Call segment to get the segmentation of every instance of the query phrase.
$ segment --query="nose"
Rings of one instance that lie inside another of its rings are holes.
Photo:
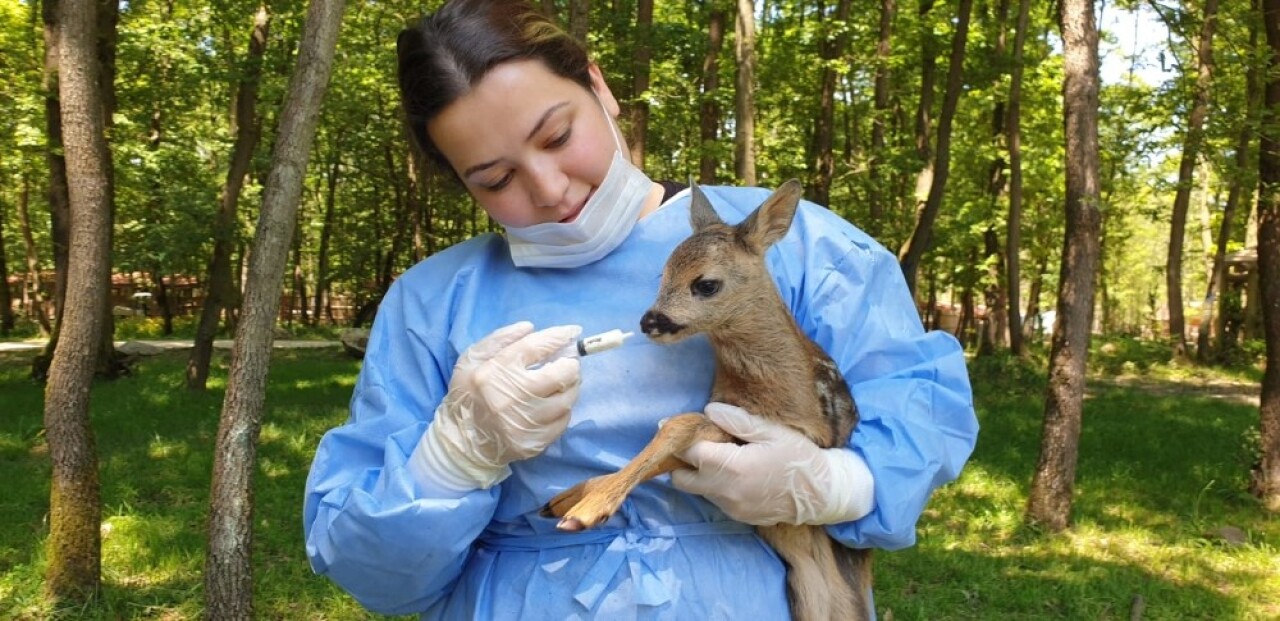
[[[671,320],[668,316],[661,312],[650,310],[643,315],[640,323],[640,327],[642,332],[649,336],[655,336],[665,334],[673,334],[683,330],[685,326],[678,324]]]
[[[530,166],[528,177],[529,181],[528,186],[529,197],[532,204],[537,207],[555,207],[563,202],[569,185],[568,178],[552,158],[542,158]]]

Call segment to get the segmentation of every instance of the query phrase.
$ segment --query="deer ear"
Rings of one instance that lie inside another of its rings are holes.
[[[742,241],[758,252],[762,252],[784,236],[791,226],[802,192],[802,187],[798,180],[793,179],[786,182],[771,194],[766,201],[744,220],[738,227],[737,234]]]
[[[690,220],[692,228],[695,233],[710,226],[723,223],[699,185],[691,182],[691,191],[692,195],[690,211]]]

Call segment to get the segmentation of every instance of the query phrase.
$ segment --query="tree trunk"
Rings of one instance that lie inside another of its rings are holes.
[[[572,36],[583,44],[584,47],[589,47],[588,35],[590,24],[590,0],[569,0],[570,10],[569,29]]]
[[[336,201],[336,192],[341,171],[341,163],[340,156],[335,148],[329,167],[329,174],[326,180],[325,209],[318,247],[316,274],[316,285],[313,318],[318,322],[322,314],[322,305],[329,306],[323,302],[329,298],[329,250],[331,233],[334,225]],[[327,316],[332,323],[333,318],[331,311]]]
[[[1255,491],[1269,512],[1280,512],[1280,76],[1280,0],[1264,0],[1264,21],[1269,49],[1259,167],[1260,185],[1257,226],[1258,246],[1258,264],[1266,349],[1266,367],[1262,383],[1260,405],[1261,459],[1253,478]]]
[[[1026,356],[1020,311],[1020,266],[1022,206],[1021,100],[1022,84],[1024,74],[1023,55],[1029,21],[1030,0],[1021,0],[1012,55],[1013,64],[1006,124],[1006,138],[1009,155],[1009,207],[1006,230],[1006,270],[1007,314],[1010,350],[1015,356]]]
[[[6,251],[4,241],[4,223],[7,218],[4,202],[0,201],[0,335],[9,336],[15,327],[15,318],[12,307],[13,301],[8,281],[9,277],[9,270],[6,258]]]
[[[1006,296],[1004,275],[1005,271],[1005,259],[995,226],[991,223],[983,233],[987,273],[983,294],[987,312],[981,324],[977,355],[990,355],[1000,348],[1007,346]],[[991,120],[993,156],[988,166],[987,192],[991,202],[991,214],[997,213],[1007,188],[1006,168],[1008,163],[1000,154],[1006,146],[1002,142],[1005,137],[1005,103],[997,94],[992,106]],[[992,57],[998,67],[1006,63],[1008,0],[998,0],[994,24],[997,31]]]
[[[150,267],[151,279],[157,288],[157,296],[155,301],[163,315],[164,336],[172,335],[172,314],[169,309],[166,289],[163,282],[164,268],[161,260],[158,256],[153,259]],[[148,151],[154,154],[160,150],[164,135],[164,113],[167,102],[157,98],[152,101],[152,111],[150,121],[150,133],[147,143]],[[159,221],[165,209],[162,186],[163,180],[157,177],[149,180],[150,187],[149,208],[151,216],[155,221]],[[170,81],[171,63],[166,59],[161,61],[158,79],[158,84],[163,85]],[[163,17],[166,22],[172,20],[174,8],[174,0],[166,0]]]
[[[204,574],[207,617],[232,620],[253,619],[251,554],[252,546],[253,475],[256,469],[256,444],[259,435],[280,290],[302,190],[308,157],[313,143],[323,97],[330,76],[343,7],[342,0],[312,0],[308,9],[297,62],[282,110],[251,257],[244,302],[233,349],[227,389],[219,425],[212,478],[208,546]]]
[[[1042,257],[1036,265],[1030,284],[1026,311],[1024,315],[1027,319],[1023,324],[1023,336],[1024,340],[1035,336],[1040,327],[1040,298],[1044,283],[1044,276],[1048,269],[1047,258]]]
[[[928,14],[933,8],[934,0],[920,0],[918,9],[919,33],[921,40],[921,90],[914,121],[916,154],[923,168],[922,175],[931,169],[933,159],[931,145],[933,103],[936,95],[937,45],[933,32],[932,25],[928,23]],[[927,194],[921,189],[922,183],[917,181],[917,193],[922,201]],[[930,184],[924,183],[922,188],[927,188]]]
[[[645,160],[647,137],[647,128],[650,111],[647,96],[650,85],[650,77],[652,50],[651,36],[653,17],[653,0],[638,0],[637,6],[636,26],[634,32],[634,45],[632,58],[633,74],[631,111],[631,125],[629,146],[631,162],[643,169]]]
[[[754,0],[737,0],[735,55],[738,68],[735,87],[735,172],[739,182],[747,186],[755,186],[757,182],[756,175],[754,140],[755,89],[755,25]]]
[[[155,304],[161,314],[163,323],[163,335],[169,337],[173,335],[173,305],[169,297],[168,286],[164,282],[165,275],[161,266],[158,263],[152,271],[152,279],[155,284],[156,292]]]
[[[718,149],[716,143],[719,139],[720,107],[717,99],[719,87],[719,56],[723,46],[725,23],[725,12],[718,8],[711,8],[708,26],[708,45],[702,68],[703,81],[700,108],[700,137],[701,141],[699,183],[707,185],[715,183],[719,160]]]
[[[895,0],[882,0],[880,7],[878,39],[875,57],[876,68],[874,82],[874,111],[872,117],[872,151],[869,163],[870,192],[868,197],[869,209],[869,220],[864,227],[872,237],[879,237],[885,229],[885,211],[891,194],[882,187],[882,167],[887,158],[886,133],[887,118],[890,112],[890,66],[892,27],[896,11]]]
[[[286,323],[291,326],[296,318],[304,325],[310,325],[310,319],[308,315],[308,297],[306,287],[306,280],[304,268],[304,256],[302,250],[304,233],[297,231],[297,224],[295,223],[295,232],[292,237],[293,269],[292,277],[293,291],[291,298],[291,304],[287,314]]]
[[[232,253],[235,246],[236,215],[239,196],[252,164],[253,154],[261,134],[261,126],[255,112],[263,62],[268,40],[270,16],[264,4],[256,12],[250,38],[249,50],[245,62],[245,71],[238,86],[232,120],[232,129],[236,137],[226,179],[219,197],[219,207],[213,230],[214,247],[208,270],[204,301],[186,371],[187,389],[197,391],[205,390],[219,320],[224,308],[236,305],[239,295],[234,283]]]
[[[18,209],[20,226],[25,248],[25,252],[31,314],[40,327],[43,336],[51,336],[53,329],[48,316],[45,301],[43,282],[38,254],[30,221],[30,191],[29,178],[24,172],[22,179],[22,185],[19,196]]]
[[[53,329],[45,349],[34,362],[33,375],[43,379],[56,347],[58,333],[62,320],[66,288],[70,230],[70,220],[66,165],[63,149],[63,132],[58,80],[60,0],[44,0],[42,4],[43,34],[45,45],[43,84],[45,95],[46,129],[46,157],[49,168],[48,202],[50,211],[51,233],[55,273]]]
[[[1055,532],[1066,528],[1069,523],[1081,425],[1087,355],[1091,331],[1095,279],[1099,253],[1099,162],[1098,137],[1099,79],[1098,36],[1092,0],[1062,0],[1060,17],[1064,54],[1064,81],[1063,94],[1066,146],[1066,230],[1044,415],[1041,451],[1029,495],[1027,519]]]
[[[1204,309],[1197,339],[1197,357],[1204,362],[1213,358],[1215,350],[1220,353],[1224,350],[1225,316],[1220,298],[1225,284],[1225,256],[1239,205],[1250,201],[1252,196],[1251,189],[1255,180],[1252,162],[1254,130],[1261,105],[1260,73],[1256,64],[1251,63],[1246,72],[1246,115],[1240,126],[1235,149],[1234,167],[1230,179],[1228,198],[1223,212],[1213,260],[1213,269],[1204,303]],[[1250,49],[1259,49],[1258,30],[1255,22],[1250,22]],[[1257,12],[1257,0],[1253,0],[1253,10]],[[1216,346],[1211,339],[1211,334],[1216,340]]]
[[[1213,67],[1212,52],[1212,41],[1216,22],[1217,0],[1206,0],[1198,44],[1198,73],[1181,156],[1178,181],[1172,215],[1166,274],[1169,317],[1169,332],[1174,358],[1186,359],[1186,333],[1184,307],[1182,291],[1182,258],[1186,223],[1197,158],[1203,141],[1203,127],[1208,108]]]
[[[949,173],[951,132],[954,118],[963,86],[963,68],[972,4],[972,0],[960,0],[955,31],[953,35],[946,90],[939,122],[932,177],[926,201],[917,208],[916,221],[911,237],[899,252],[899,260],[908,285],[913,295],[916,291],[916,279],[919,265],[931,242],[932,227],[941,206]]]
[[[116,72],[115,62],[118,36],[117,31],[120,6],[119,0],[98,0],[96,35],[96,56],[100,65],[98,79],[101,96],[104,133],[110,131],[114,124],[114,114],[116,107],[114,80]],[[96,375],[103,378],[112,379],[128,374],[129,370],[125,363],[126,356],[116,351],[114,345],[114,324],[113,303],[111,298],[112,284],[112,266],[108,266],[106,278],[107,295],[101,300],[100,307],[102,326],[97,344]],[[114,169],[112,159],[108,156],[104,161],[106,167],[108,219],[113,221],[115,208],[114,195]],[[107,246],[112,246],[113,228],[107,227]]]
[[[830,205],[830,187],[834,171],[834,157],[833,153],[835,93],[837,73],[835,65],[844,54],[848,46],[848,20],[850,8],[850,0],[838,0],[834,18],[823,17],[825,31],[818,43],[819,53],[822,63],[820,82],[818,118],[815,125],[813,151],[813,179],[806,192],[814,203],[826,206]],[[834,36],[829,31],[833,29],[832,18],[837,23],[833,26],[840,29]]]
[[[96,597],[100,584],[101,549],[100,540],[101,508],[97,458],[89,411],[90,392],[95,369],[97,345],[102,334],[101,311],[110,271],[110,182],[100,77],[101,68],[96,54],[97,0],[63,0],[58,11],[58,71],[71,224],[64,320],[46,384],[44,419],[52,467],[46,588],[54,599],[81,602]]]
[[[986,258],[987,272],[983,294],[986,313],[980,325],[977,355],[991,355],[1006,344],[1005,335],[1007,324],[1005,317],[1005,301],[1002,283],[1002,267],[1004,259],[1001,255],[1002,249],[994,227],[988,227],[984,232],[984,254]]]

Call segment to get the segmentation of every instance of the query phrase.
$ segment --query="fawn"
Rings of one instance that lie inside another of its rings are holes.
[[[822,448],[844,445],[858,420],[856,407],[835,362],[800,330],[777,291],[763,260],[765,251],[788,232],[801,195],[801,185],[794,179],[784,184],[740,224],[730,227],[718,217],[704,193],[695,184],[692,189],[691,222],[694,234],[675,249],[664,267],[659,296],[639,324],[647,336],[660,343],[672,343],[704,331],[714,350],[717,363],[711,399],[740,406],[750,412],[798,430]],[[871,551],[849,548],[831,538],[821,526],[782,524],[756,527],[758,533],[786,563],[789,601],[793,617],[800,621],[867,619],[870,615]],[[621,471],[587,480],[555,497],[543,508],[543,515],[560,517],[561,530],[576,531],[595,526],[612,516],[635,485],[685,466],[675,455],[700,440],[727,442],[735,440],[700,413],[685,413],[665,420],[654,439]]]

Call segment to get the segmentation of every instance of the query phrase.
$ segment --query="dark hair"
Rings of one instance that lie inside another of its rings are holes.
[[[518,0],[450,0],[436,12],[425,17],[415,26],[404,29],[397,38],[398,78],[402,103],[409,131],[416,146],[446,169],[452,168],[427,134],[426,125],[444,109],[465,94],[495,66],[506,61],[529,59],[540,60],[554,73],[591,89],[589,62],[584,46],[529,3]]]

